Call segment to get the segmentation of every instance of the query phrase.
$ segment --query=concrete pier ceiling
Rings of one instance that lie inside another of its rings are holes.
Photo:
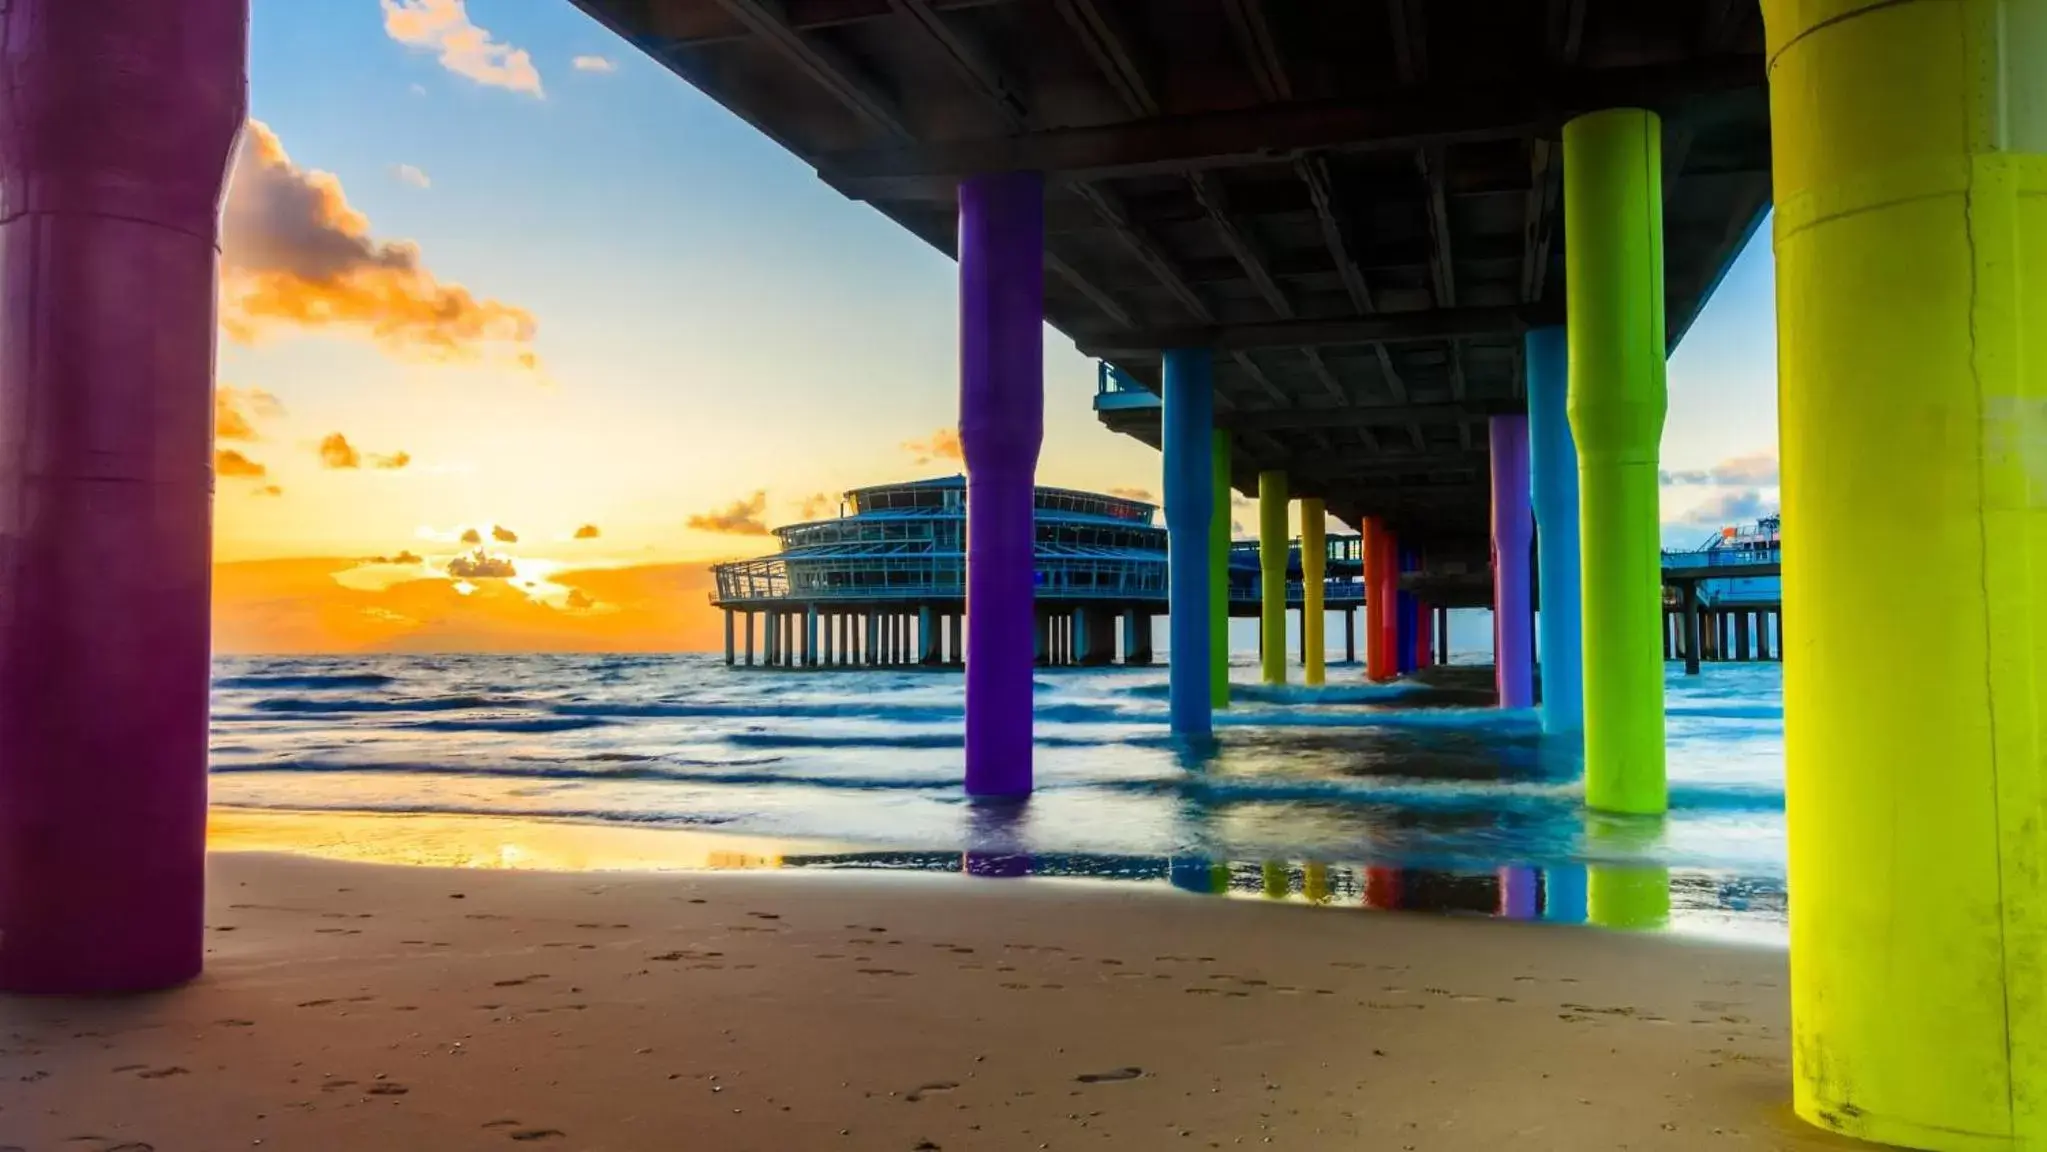
[[[1482,604],[1489,521],[1486,417],[1525,409],[1525,331],[1564,320],[1561,125],[1575,115],[1619,106],[1653,110],[1662,122],[1667,338],[1674,345],[1769,202],[1770,143],[1761,22],[1755,4],[1713,0],[1626,4],[1581,0],[1364,0],[1305,4],[1234,0],[574,0],[583,9],[797,154],[835,188],[872,205],[940,250],[955,253],[957,188],[964,176],[1030,170],[1046,176],[1045,317],[1083,347],[1156,390],[1166,349],[1213,349],[1216,424],[1232,436],[1232,486],[1250,494],[1260,470],[1285,469],[1293,496],[1320,499],[1346,523],[1375,515],[1434,570],[1458,556],[1477,566]],[[1138,408],[1103,414],[1113,427],[1160,446],[1159,412]]]

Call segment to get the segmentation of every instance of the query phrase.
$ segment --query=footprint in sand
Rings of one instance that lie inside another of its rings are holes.
[[[528,1129],[510,1133],[510,1138],[515,1141],[526,1142],[531,1142],[565,1138],[565,1134],[559,1130],[553,1129]]]
[[[534,981],[548,979],[548,974],[535,974],[524,977],[493,982],[493,987],[511,987],[522,986]]]
[[[1091,1084],[1135,1080],[1145,1075],[1143,1069],[1135,1066],[1128,1066],[1107,1072],[1079,1074],[1075,1077],[1076,1083]]]
[[[366,1090],[367,1095],[380,1096],[399,1096],[406,1095],[410,1089],[404,1085],[392,1082],[380,1082],[373,1085]]]
[[[928,1095],[947,1093],[956,1090],[960,1086],[955,1082],[941,1081],[924,1084],[906,1094],[903,1098],[906,1102],[914,1103],[918,1102]]]
[[[144,1079],[159,1079],[189,1074],[189,1070],[179,1066],[166,1066],[164,1067],[146,1069],[137,1073],[138,1077]]]

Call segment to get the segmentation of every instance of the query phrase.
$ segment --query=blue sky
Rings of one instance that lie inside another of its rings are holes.
[[[540,374],[408,356],[342,327],[276,333],[256,345],[223,342],[222,380],[276,395],[284,411],[258,448],[278,499],[221,499],[222,559],[389,550],[431,528],[505,522],[559,537],[583,522],[602,522],[606,547],[622,555],[694,558],[755,547],[687,527],[690,515],[755,499],[767,522],[791,519],[813,495],[923,470],[902,447],[955,421],[955,275],[951,263],[871,210],[832,193],[805,166],[560,0],[403,0],[463,18],[507,51],[523,51],[540,92],[457,74],[434,48],[394,39],[379,0],[254,0],[252,107],[300,169],[329,171],[376,238],[412,240],[431,275],[532,314]],[[1774,342],[1767,228],[1736,265],[1672,362],[1665,468],[1703,475],[1725,461],[1775,455]],[[1094,367],[1048,331],[1046,483],[1158,490],[1158,455],[1099,428],[1090,409]],[[1774,479],[1752,465],[1731,472],[1740,482],[1667,488],[1666,520],[1774,502]],[[412,467],[375,476],[334,474],[308,446],[339,430],[354,443],[410,455]]]

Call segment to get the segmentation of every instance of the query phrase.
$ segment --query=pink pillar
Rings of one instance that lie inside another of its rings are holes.
[[[1534,525],[1530,494],[1531,478],[1528,450],[1528,421],[1524,415],[1496,415],[1490,421],[1492,555],[1494,572],[1494,625],[1496,685],[1500,708],[1534,707],[1534,651],[1531,566]]]
[[[80,994],[156,989],[192,978],[201,969],[208,725],[213,387],[218,219],[228,159],[246,116],[247,0],[12,0],[0,7],[0,273],[0,991]]]

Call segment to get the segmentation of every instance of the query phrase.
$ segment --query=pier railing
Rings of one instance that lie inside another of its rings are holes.
[[[1729,568],[1749,568],[1782,564],[1782,548],[1778,543],[1765,546],[1743,546],[1695,550],[1665,550],[1662,554],[1662,566],[1667,570]]]
[[[715,602],[943,600],[964,598],[964,560],[957,555],[935,556],[872,557],[853,561],[811,560],[791,564],[777,556],[716,566]],[[1165,600],[1167,587],[1164,557],[1040,557],[1035,564],[1039,599]]]
[[[805,561],[792,564],[774,557],[716,565],[714,603],[736,606],[754,604],[950,600],[964,597],[964,563],[958,556],[926,556],[868,558],[856,561]],[[1167,567],[1164,558],[1040,557],[1036,565],[1038,598],[1155,603],[1162,612],[1168,600]],[[1324,580],[1324,603],[1330,610],[1354,606],[1365,600],[1362,580],[1341,575]],[[1231,604],[1256,604],[1261,596],[1258,584],[1231,583]],[[1287,603],[1297,607],[1303,600],[1304,584],[1298,579],[1287,582]]]
[[[1098,389],[1094,404],[1097,411],[1155,408],[1162,407],[1161,398],[1121,371],[1101,361],[1098,365]]]

